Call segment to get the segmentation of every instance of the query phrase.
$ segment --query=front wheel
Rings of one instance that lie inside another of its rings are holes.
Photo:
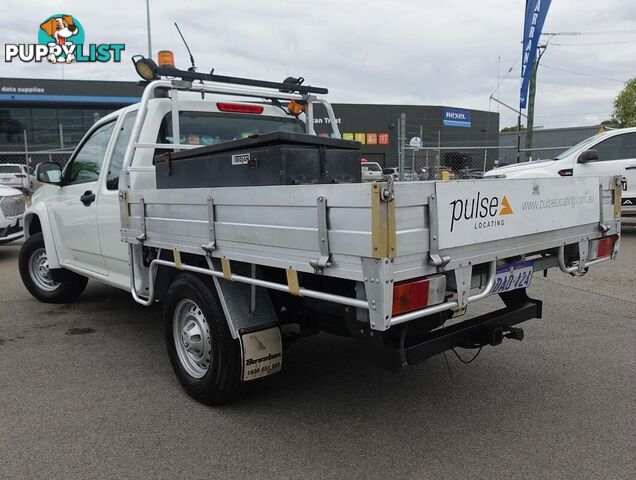
[[[232,338],[217,294],[211,281],[207,283],[189,272],[178,277],[168,291],[164,306],[164,318],[167,349],[173,369],[179,381],[188,394],[198,401],[208,405],[224,404],[237,396],[241,389],[241,356],[239,342]]]
[[[83,292],[88,282],[87,278],[64,269],[59,269],[54,276],[50,270],[42,233],[40,232],[29,237],[22,246],[19,255],[19,269],[21,278],[28,291],[37,299],[45,303],[64,303],[72,301]]]

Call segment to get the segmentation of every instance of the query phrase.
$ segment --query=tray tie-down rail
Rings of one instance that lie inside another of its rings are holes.
[[[478,293],[474,295],[468,295],[469,287],[463,289],[465,294],[459,293],[457,300],[448,300],[443,303],[393,317],[391,317],[392,301],[392,282],[388,288],[385,283],[374,277],[367,277],[366,286],[372,297],[366,300],[327,293],[301,287],[298,280],[297,271],[291,268],[286,269],[288,283],[284,284],[236,274],[231,272],[230,259],[222,258],[222,271],[215,269],[210,256],[206,256],[208,268],[197,267],[183,263],[177,249],[173,253],[173,261],[156,258],[151,261],[149,268],[148,294],[146,298],[141,297],[135,288],[134,268],[131,279],[131,293],[136,302],[145,306],[151,305],[155,300],[155,288],[154,281],[158,267],[163,266],[224,279],[283,292],[302,297],[307,297],[363,309],[369,311],[371,320],[371,329],[382,331],[395,325],[451,309],[480,300],[490,294],[495,282],[496,260],[489,263],[489,278],[484,288]],[[459,282],[470,278],[471,266],[466,269],[457,269],[456,274]],[[367,259],[371,265],[393,265],[376,259]],[[384,295],[388,298],[387,302],[378,301],[375,294],[379,292],[380,296]],[[386,314],[386,321],[377,321],[378,316],[383,319]],[[130,254],[133,255],[133,245],[129,245]]]

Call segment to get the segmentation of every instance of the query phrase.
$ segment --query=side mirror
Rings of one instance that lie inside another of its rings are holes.
[[[579,163],[586,163],[591,161],[595,161],[599,159],[597,150],[591,149],[590,150],[586,150],[581,153],[577,161]]]
[[[35,170],[36,177],[39,182],[50,184],[60,184],[62,179],[62,169],[60,165],[56,163],[52,162],[45,162],[38,164]]]

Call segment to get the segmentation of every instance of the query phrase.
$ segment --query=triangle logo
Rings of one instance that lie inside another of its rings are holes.
[[[513,211],[506,196],[504,195],[501,201],[502,209],[501,207],[500,215],[508,215],[513,213]]]

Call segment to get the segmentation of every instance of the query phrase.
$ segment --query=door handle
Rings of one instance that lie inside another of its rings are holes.
[[[96,198],[95,194],[91,191],[86,191],[80,198],[80,199],[84,206],[89,206],[94,202]]]
[[[636,169],[636,165],[633,165],[626,167],[626,170],[632,170]]]

